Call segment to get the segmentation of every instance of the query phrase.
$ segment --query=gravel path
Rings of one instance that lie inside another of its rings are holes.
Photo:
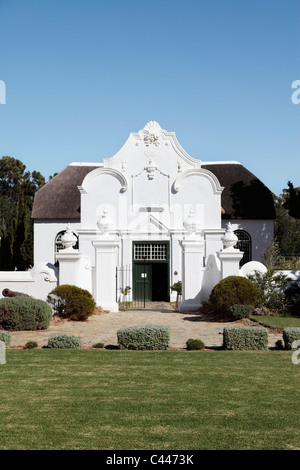
[[[171,348],[185,348],[186,342],[189,338],[197,338],[202,340],[207,348],[213,348],[222,346],[223,338],[222,332],[224,327],[230,325],[237,324],[237,322],[217,322],[205,321],[198,315],[192,313],[184,314],[175,311],[169,304],[159,303],[146,304],[146,310],[129,310],[125,312],[111,313],[98,312],[92,316],[85,322],[72,322],[64,320],[54,319],[47,330],[39,331],[28,331],[12,332],[11,348],[23,348],[28,341],[36,341],[39,347],[47,345],[49,336],[60,334],[72,334],[81,337],[83,347],[90,347],[96,343],[101,342],[107,345],[117,345],[117,332],[120,327],[149,324],[170,325],[171,339],[170,344]],[[278,339],[282,339],[282,334],[269,334],[269,347],[273,347]]]

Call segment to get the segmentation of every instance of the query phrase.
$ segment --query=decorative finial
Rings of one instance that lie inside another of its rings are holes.
[[[64,251],[65,250],[71,251],[76,244],[77,242],[77,238],[72,231],[70,223],[68,223],[67,226],[67,228],[65,232],[62,236],[60,241],[64,247]]]
[[[228,250],[234,250],[234,246],[236,245],[238,241],[238,237],[235,234],[232,227],[231,223],[229,222],[227,225],[227,227],[225,233],[221,238],[224,248]]]

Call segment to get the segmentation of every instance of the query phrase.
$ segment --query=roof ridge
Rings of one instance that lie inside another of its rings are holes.
[[[240,162],[236,161],[201,161],[201,165],[205,165],[222,164],[232,164],[243,165]]]

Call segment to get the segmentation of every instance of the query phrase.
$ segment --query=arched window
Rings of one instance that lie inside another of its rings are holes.
[[[252,246],[251,237],[247,231],[243,230],[235,230],[234,232],[237,237],[238,237],[238,241],[236,247],[237,248],[244,253],[243,257],[240,262],[240,267],[241,267],[246,263],[252,260]]]
[[[56,266],[57,264],[56,255],[59,251],[63,249],[63,246],[61,242],[61,238],[66,232],[66,230],[63,230],[56,235],[55,239],[54,256],[54,261]],[[73,248],[77,250],[79,249],[79,240],[78,236],[75,232],[71,232],[76,236],[77,240],[77,242],[75,246]]]

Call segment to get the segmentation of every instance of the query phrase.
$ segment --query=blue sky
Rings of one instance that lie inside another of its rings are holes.
[[[180,143],[191,156],[206,161],[237,160],[255,174],[276,194],[280,194],[288,180],[300,187],[300,106],[292,103],[292,82],[300,79],[300,0],[138,0],[0,0],[0,79],[6,83],[6,104],[0,104],[0,156],[9,155],[20,159],[30,171],[39,170],[46,178],[74,161],[99,161],[116,153],[125,142],[130,132],[141,130],[149,120],[156,120],[164,129],[175,132]]]

